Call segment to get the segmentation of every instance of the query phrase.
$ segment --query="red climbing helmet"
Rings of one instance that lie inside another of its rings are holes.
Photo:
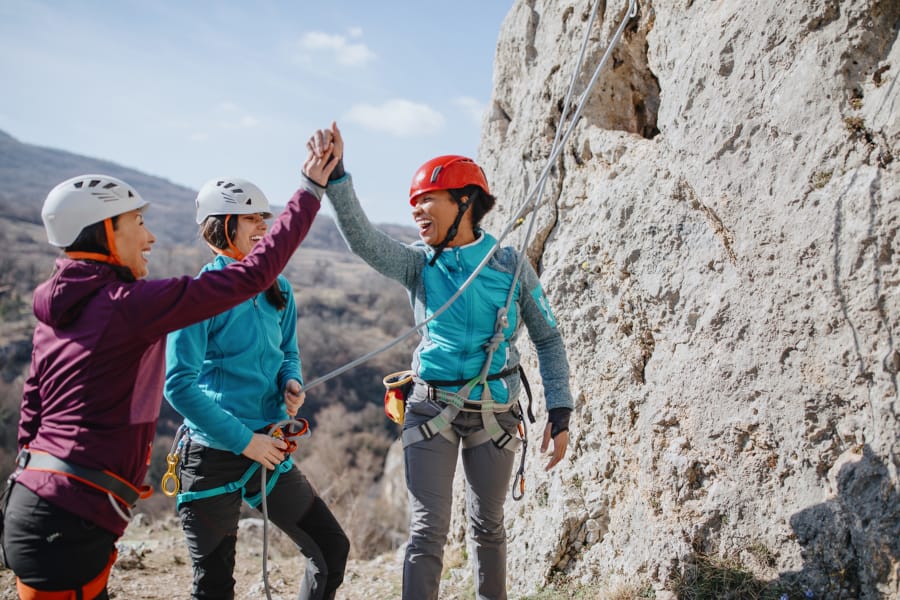
[[[457,155],[444,155],[432,159],[423,164],[415,173],[410,188],[410,204],[415,205],[416,198],[425,193],[438,190],[457,189],[472,185],[480,187],[486,194],[490,194],[489,188],[483,170],[472,160],[466,157]]]

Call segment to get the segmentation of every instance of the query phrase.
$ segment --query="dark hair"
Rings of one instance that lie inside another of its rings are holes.
[[[81,230],[75,240],[68,246],[64,248],[64,252],[82,252],[95,253],[110,256],[110,251],[105,229],[104,220],[85,227]],[[120,265],[110,265],[120,278],[129,281],[135,281],[135,277],[130,268]],[[113,228],[115,229],[118,219],[118,215],[111,217]]]
[[[463,196],[468,196],[472,203],[468,210],[472,216],[472,221],[473,229],[478,228],[483,217],[494,207],[496,200],[494,196],[486,192],[479,186],[472,184],[459,189],[449,190],[458,203]]]
[[[104,222],[100,222],[89,225],[83,228],[74,241],[68,246],[64,250],[68,252],[88,252],[104,254],[108,255],[110,253],[108,241],[106,237]],[[113,221],[113,226],[115,227],[118,217],[112,217]]]
[[[224,250],[228,248],[228,239],[233,239],[236,234],[238,218],[231,219],[228,223],[227,238],[225,226],[226,215],[209,215],[200,226],[200,236],[208,243],[216,248]],[[286,292],[282,291],[277,280],[265,292],[267,301],[279,311],[284,310],[287,306]]]

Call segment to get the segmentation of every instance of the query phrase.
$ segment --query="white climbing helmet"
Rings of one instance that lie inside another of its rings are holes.
[[[201,224],[210,215],[246,214],[262,213],[266,219],[272,216],[267,198],[257,186],[247,180],[239,178],[217,178],[209,181],[202,186],[196,198],[196,223]]]
[[[149,205],[132,187],[123,181],[112,176],[96,174],[79,175],[64,181],[53,188],[45,199],[41,213],[49,243],[55,246],[64,248],[72,244],[84,228],[107,219]]]

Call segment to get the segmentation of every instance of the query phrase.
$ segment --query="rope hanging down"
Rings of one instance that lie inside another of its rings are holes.
[[[628,21],[637,14],[637,0],[629,0],[629,6],[618,28],[596,68],[587,86],[578,101],[576,110],[565,132],[559,137],[566,114],[562,113],[553,147],[539,178],[527,195],[522,205],[510,220],[508,225],[497,238],[497,242],[457,291],[446,302],[429,317],[398,336],[390,342],[320,377],[313,380],[303,387],[303,391],[308,391],[389,350],[417,332],[444,312],[458,299],[484,268],[499,248],[501,243],[510,233],[527,209],[535,210],[546,180],[565,143],[573,131],[584,109],[585,103],[612,51],[621,36]],[[579,60],[579,66],[583,59],[588,39],[589,27],[587,28]],[[573,73],[569,92],[570,96],[578,73],[577,67]],[[595,0],[591,20],[600,4],[600,0]]]

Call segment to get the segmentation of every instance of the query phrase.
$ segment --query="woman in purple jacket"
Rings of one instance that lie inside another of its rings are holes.
[[[144,225],[142,211],[147,204],[130,185],[107,175],[84,175],[58,184],[46,198],[41,215],[51,244],[63,248],[67,256],[57,259],[55,274],[34,291],[33,306],[38,322],[34,332],[31,368],[24,387],[18,436],[19,456],[5,511],[2,544],[7,564],[15,573],[21,598],[107,599],[106,582],[116,556],[115,541],[124,533],[133,504],[150,490],[144,486],[163,391],[166,334],[225,311],[270,287],[308,231],[320,204],[320,191],[306,183],[296,192],[268,233],[243,260],[198,276],[146,281],[148,256],[155,238]],[[308,178],[324,185],[336,162],[309,154],[302,170]]]

